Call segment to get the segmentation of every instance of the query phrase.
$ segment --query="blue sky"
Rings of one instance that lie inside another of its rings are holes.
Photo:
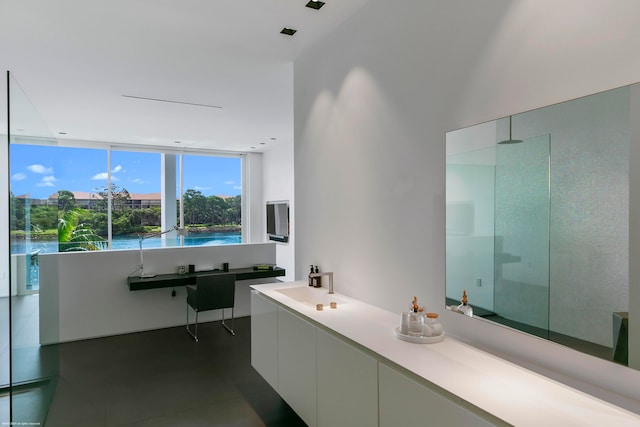
[[[60,190],[92,192],[107,185],[107,151],[103,149],[76,148],[49,146],[12,145],[10,154],[11,180],[11,191],[17,196],[29,193],[31,198],[43,199]],[[234,196],[240,194],[241,176],[240,159],[219,157],[184,155],[184,189],[200,190],[205,195],[223,195]],[[112,150],[111,168],[112,182],[118,186],[125,188],[131,193],[147,193],[160,192],[160,153],[116,151]]]

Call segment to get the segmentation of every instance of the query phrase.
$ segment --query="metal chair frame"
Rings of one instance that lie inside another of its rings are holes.
[[[209,304],[206,309],[200,310],[189,303],[189,296],[195,294],[197,299],[197,292],[198,282],[203,282],[209,280],[231,280],[230,276],[233,276],[233,283],[235,284],[235,274],[214,274],[199,276],[196,280],[196,285],[187,285],[187,301],[186,324],[186,330],[197,343],[198,341],[198,316],[200,311],[208,311],[216,309],[221,309],[222,317],[222,325],[231,335],[235,336],[235,332],[233,328],[234,312],[234,308],[235,300],[234,296],[226,298],[231,300],[231,305],[221,306],[214,304],[213,305]],[[195,311],[195,321],[193,330],[190,328],[189,307]],[[231,327],[228,326],[226,322],[225,313],[225,308],[231,308]],[[206,286],[218,286],[214,283],[207,283]]]

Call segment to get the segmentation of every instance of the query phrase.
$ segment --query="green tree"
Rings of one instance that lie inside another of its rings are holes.
[[[18,198],[10,191],[10,230],[25,230],[25,213],[24,200]]]
[[[36,226],[43,230],[51,229],[55,229],[57,221],[57,210],[55,207],[47,206],[31,206],[31,221],[32,227]]]
[[[242,208],[241,195],[236,196],[228,199],[227,200],[229,207],[229,222],[236,225],[240,225],[242,221],[241,220],[242,216],[241,211]]]
[[[58,226],[58,244],[60,252],[81,251],[90,251],[106,249],[106,243],[103,238],[97,235],[91,228],[80,222],[80,218],[84,210],[77,208],[59,211]]]
[[[65,212],[73,210],[77,207],[77,202],[74,195],[71,191],[65,190],[59,190],[58,193],[58,210]]]
[[[121,211],[126,207],[131,199],[130,193],[125,188],[119,187],[112,183],[109,186],[105,186],[101,188],[96,188],[95,190],[100,197],[96,205],[99,210],[105,211],[107,210],[109,194],[109,188],[111,189],[112,205],[112,211]]]
[[[189,224],[200,224],[206,222],[205,218],[207,209],[206,197],[198,190],[188,189],[183,196],[184,204],[184,211],[185,221]]]
[[[208,211],[211,217],[209,217],[211,225],[221,224],[224,223],[224,213],[227,208],[225,201],[223,198],[216,196],[208,196],[207,201]]]

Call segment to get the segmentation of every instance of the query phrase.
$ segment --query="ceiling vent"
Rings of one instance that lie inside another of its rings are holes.
[[[324,6],[325,4],[325,3],[321,1],[317,1],[311,0],[306,4],[306,7],[318,10]]]
[[[290,36],[293,36],[297,31],[297,30],[285,27],[285,28],[282,29],[280,33],[283,34]]]

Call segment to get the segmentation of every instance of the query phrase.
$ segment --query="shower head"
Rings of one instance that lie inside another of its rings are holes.
[[[508,139],[497,142],[497,144],[501,145],[514,144],[522,143],[523,141],[524,140],[517,139],[513,139],[512,136],[512,116],[509,116],[509,137]]]
[[[498,142],[497,144],[500,145],[516,144],[524,142],[522,141],[524,140],[516,139],[506,139],[508,140],[503,140]]]

